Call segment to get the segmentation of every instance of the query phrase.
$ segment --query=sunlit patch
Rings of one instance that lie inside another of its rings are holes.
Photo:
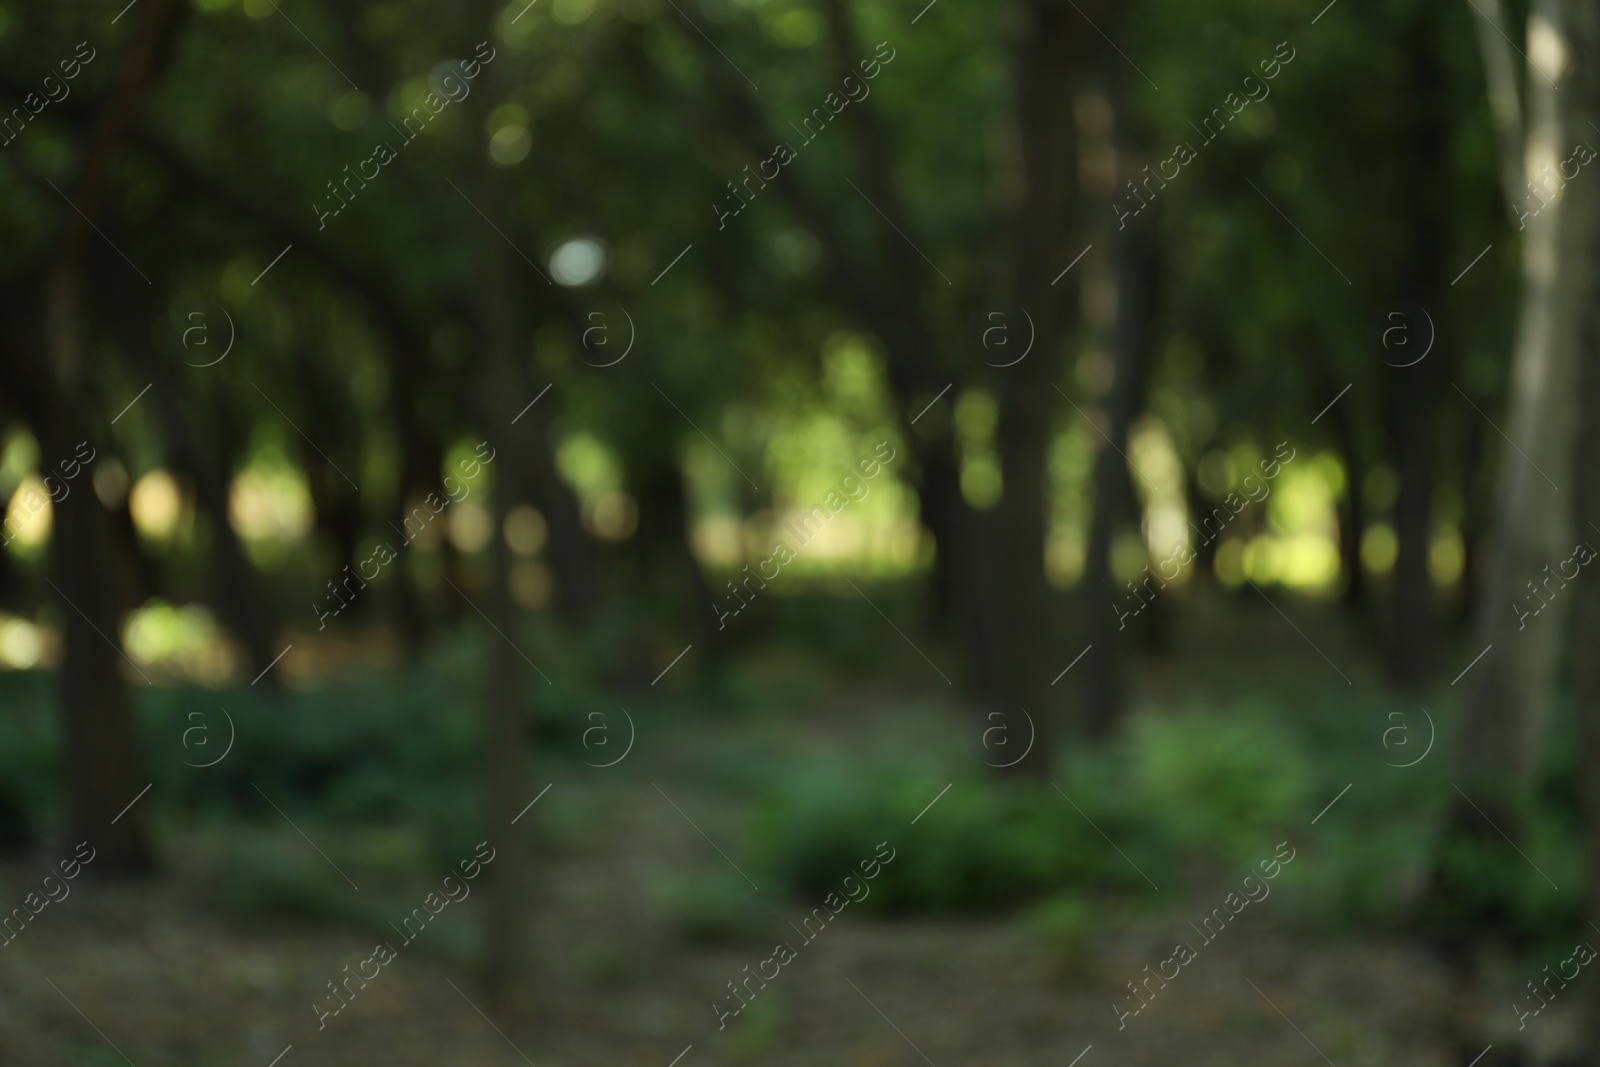
[[[1537,68],[1542,76],[1553,81],[1558,80],[1566,71],[1570,54],[1566,39],[1560,30],[1543,14],[1534,13],[1529,16],[1526,40],[1529,62]]]
[[[492,160],[501,166],[513,166],[527,157],[531,149],[532,139],[530,131],[523,125],[507,125],[502,127],[492,135],[489,145],[489,153]]]
[[[508,545],[517,555],[530,556],[537,555],[547,539],[548,529],[545,519],[536,509],[526,505],[518,505],[507,514],[504,525],[504,535]]]
[[[619,491],[610,491],[597,496],[587,511],[586,519],[589,526],[595,534],[605,540],[620,541],[630,537],[637,527],[639,518],[638,509],[631,497]]]
[[[1393,568],[1398,554],[1398,540],[1392,527],[1386,524],[1374,524],[1365,531],[1362,537],[1360,554],[1364,567],[1370,572],[1377,575],[1386,574]]]
[[[617,539],[631,533],[637,522],[637,509],[630,498],[625,505],[619,500],[611,499],[602,507],[601,500],[623,493],[623,476],[620,462],[607,444],[595,436],[584,433],[575,433],[565,438],[557,450],[557,465],[580,498],[583,521],[590,531],[600,536]],[[602,529],[611,530],[612,534],[602,533]],[[632,519],[627,517],[631,508]],[[625,526],[627,533],[620,533]]]
[[[1242,585],[1247,576],[1244,564],[1245,544],[1240,538],[1230,538],[1221,542],[1217,549],[1214,564],[1215,573],[1218,579],[1227,586],[1236,587]]]
[[[699,520],[692,526],[691,542],[694,553],[701,561],[709,565],[721,567],[737,567],[742,561],[743,552],[740,521],[730,516],[716,516]]]
[[[448,517],[448,537],[453,546],[465,553],[476,552],[485,546],[493,535],[494,523],[488,511],[482,505],[472,502],[464,502],[451,507]]]
[[[958,395],[954,408],[957,436],[961,451],[960,485],[963,495],[972,507],[983,510],[994,507],[1003,496],[1003,478],[995,442],[995,434],[998,422],[998,405],[991,393],[978,389],[965,389]]]
[[[569,287],[586,285],[598,279],[604,270],[607,262],[607,252],[604,244],[594,237],[578,237],[563,243],[550,256],[550,269],[554,280],[559,284]]]
[[[39,450],[36,440],[27,431],[15,430],[8,434],[3,449],[0,453],[0,477],[18,479],[35,469],[39,461]]]
[[[11,669],[29,669],[38,665],[45,657],[48,635],[43,629],[24,619],[0,614],[0,667]]]
[[[553,0],[551,6],[552,16],[556,21],[569,25],[576,25],[588,19],[595,9],[596,0]]]
[[[1112,538],[1110,549],[1110,571],[1115,583],[1120,583],[1139,579],[1143,576],[1144,570],[1150,560],[1149,553],[1144,540],[1134,533],[1123,531]]]
[[[822,38],[825,26],[822,16],[817,12],[802,6],[794,6],[775,14],[763,13],[762,26],[773,41],[786,48],[799,49],[814,47]]]
[[[1184,486],[1184,467],[1166,424],[1159,418],[1152,416],[1141,419],[1131,430],[1128,441],[1128,461],[1132,464],[1135,490],[1144,501],[1146,554],[1151,560],[1166,561],[1178,548],[1190,542]],[[1189,569],[1183,568],[1170,581],[1178,585],[1186,584],[1190,577]],[[1140,561],[1141,572],[1146,561]]]
[[[550,603],[552,596],[552,583],[548,569],[541,564],[529,561],[521,561],[514,565],[511,571],[509,584],[512,596],[519,606],[529,610],[541,610]]]
[[[42,545],[48,538],[53,522],[53,511],[50,498],[43,482],[37,475],[29,474],[21,480],[11,497],[6,510],[3,533],[0,537],[7,545],[27,549]]]
[[[124,622],[122,633],[123,649],[130,659],[141,666],[163,666],[196,680],[219,684],[228,679],[235,667],[234,652],[207,608],[195,604],[176,606],[158,598],[153,598],[131,613]]]
[[[230,492],[230,522],[237,533],[246,540],[273,541],[291,544],[300,542],[311,529],[314,517],[309,488],[302,473],[294,468],[258,466],[247,469],[234,479]]]
[[[1086,553],[1082,529],[1075,527],[1070,527],[1058,522],[1050,530],[1046,546],[1046,573],[1053,587],[1059,589],[1067,588],[1082,577]]]
[[[123,505],[129,492],[130,482],[126,469],[118,459],[110,457],[97,464],[92,477],[94,490],[97,497],[106,508],[117,509]]]
[[[1464,572],[1465,562],[1465,546],[1459,530],[1454,527],[1436,528],[1429,552],[1429,568],[1431,577],[1438,586],[1449,586],[1458,581]]]
[[[1300,534],[1288,537],[1262,536],[1252,539],[1244,549],[1242,565],[1249,578],[1258,583],[1274,583],[1309,591],[1331,590],[1338,577],[1340,561],[1336,543],[1318,534]]]
[[[141,534],[156,540],[165,540],[170,537],[182,516],[183,506],[182,494],[175,480],[165,470],[157,469],[146,474],[135,483],[129,497],[129,508],[134,524]]]
[[[1182,546],[1189,545],[1190,539],[1185,510],[1179,502],[1168,500],[1150,506],[1146,514],[1148,554],[1155,560],[1167,560]],[[1188,582],[1192,575],[1192,568],[1182,567],[1174,577],[1166,579],[1167,568],[1162,568],[1161,575],[1167,584],[1180,587]]]

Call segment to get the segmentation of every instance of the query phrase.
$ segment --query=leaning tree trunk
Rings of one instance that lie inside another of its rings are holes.
[[[1572,637],[1575,714],[1579,738],[1580,801],[1587,846],[1587,894],[1585,935],[1600,924],[1600,654],[1600,590],[1594,575],[1581,571],[1574,584]],[[1572,463],[1575,486],[1575,537],[1594,549],[1600,546],[1600,418],[1595,417],[1600,410],[1600,304],[1593,295],[1600,286],[1600,273],[1587,277],[1589,295],[1582,308],[1578,342],[1581,363],[1579,404],[1585,413]],[[1570,89],[1575,106],[1586,113],[1583,124],[1600,119],[1600,13],[1591,5],[1572,5],[1567,26],[1581,65]],[[1586,985],[1583,1047],[1578,1061],[1588,1067],[1600,1067],[1600,984],[1591,979]],[[1600,223],[1580,236],[1584,243],[1573,253],[1592,264],[1600,258],[1600,227]],[[1590,211],[1600,212],[1591,200]]]
[[[1574,602],[1572,635],[1575,713],[1578,728],[1581,806],[1587,844],[1588,887],[1586,917],[1589,923],[1600,926],[1600,656],[1594,653],[1600,645],[1600,594],[1595,576],[1580,573]],[[1600,468],[1594,461],[1600,454],[1600,420],[1592,417],[1584,421],[1576,456],[1576,493],[1577,539],[1600,547]],[[1590,309],[1583,343],[1582,406],[1589,412],[1600,411],[1600,310]],[[1580,1062],[1590,1067],[1600,1067],[1600,984],[1591,980],[1587,985],[1583,1056]],[[1600,245],[1594,245],[1591,255],[1600,256]]]
[[[1522,307],[1513,357],[1510,411],[1504,427],[1515,446],[1504,450],[1501,492],[1491,542],[1483,560],[1475,635],[1463,658],[1487,652],[1463,679],[1464,701],[1457,785],[1472,803],[1459,798],[1435,874],[1433,904],[1446,907],[1475,891],[1472,869],[1453,869],[1446,857],[1464,853],[1451,842],[1466,836],[1511,865],[1521,860],[1502,844],[1484,816],[1513,838],[1522,838],[1522,813],[1537,772],[1540,735],[1570,594],[1554,596],[1536,617],[1520,614],[1540,606],[1528,591],[1571,552],[1573,534],[1571,510],[1580,359],[1580,327],[1596,300],[1593,263],[1600,222],[1600,185],[1587,174],[1558,191],[1545,190],[1549,204],[1525,221]],[[1529,182],[1543,182],[1571,154],[1573,145],[1594,140],[1596,59],[1600,54],[1600,20],[1591,5],[1575,0],[1535,0],[1529,22],[1547,35],[1538,52],[1545,69],[1531,69],[1526,80],[1529,101],[1524,173]]]

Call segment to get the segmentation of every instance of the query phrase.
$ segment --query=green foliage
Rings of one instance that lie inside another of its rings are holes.
[[[1539,944],[1559,945],[1570,940],[1571,931],[1583,928],[1584,911],[1582,846],[1547,816],[1533,819],[1531,837],[1520,850],[1499,836],[1446,833],[1436,851],[1436,883],[1424,898],[1416,921],[1427,937],[1449,942],[1495,938],[1523,947]]]
[[[708,944],[736,944],[758,940],[772,928],[775,916],[771,908],[754,899],[747,883],[732,870],[725,872],[716,871],[691,877],[663,875],[648,883],[647,891],[653,905],[666,916],[677,934],[692,942]]]
[[[1248,863],[1287,816],[1298,815],[1304,806],[1313,768],[1296,736],[1279,720],[1252,708],[1224,714],[1201,712],[1167,716],[1147,716],[1134,721],[1130,747],[1132,778],[1142,808],[1150,818],[1161,820],[1173,840],[1187,849],[1206,849],[1229,861]]]
[[[37,841],[51,801],[57,767],[54,720],[46,704],[54,688],[48,675],[42,671],[0,672],[0,855],[24,851]]]
[[[1006,906],[1068,883],[1091,889],[1137,892],[1144,881],[1049,787],[982,778],[958,780],[914,826],[910,822],[944,787],[929,774],[904,767],[816,763],[804,765],[770,791],[753,818],[749,846],[753,863],[802,898],[820,900],[829,892],[841,892],[845,876],[861,877],[860,863],[871,860],[882,842],[895,850],[895,857],[876,877],[861,907],[900,912],[946,912]],[[1153,862],[1146,840],[1135,840],[1122,812],[1109,803],[1096,806],[1099,818],[1128,835],[1145,862]]]

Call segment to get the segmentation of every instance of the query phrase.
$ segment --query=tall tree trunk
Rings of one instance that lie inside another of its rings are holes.
[[[64,763],[68,797],[68,835],[72,841],[89,841],[98,854],[96,869],[104,873],[143,873],[153,866],[140,808],[124,811],[146,785],[140,777],[131,697],[122,674],[126,661],[120,645],[127,576],[120,572],[110,516],[88,484],[78,483],[54,506],[49,568],[65,622],[64,651],[58,674],[65,725]],[[46,344],[59,379],[56,409],[36,424],[44,463],[50,466],[74,456],[84,441],[99,452],[109,447],[109,435],[92,433],[87,415],[89,397],[83,386],[83,306],[79,297],[77,272],[66,269],[52,278],[47,303]]]
[[[1027,708],[1038,730],[1033,752],[1012,769],[1038,777],[1051,774],[1060,716],[1048,666],[1065,652],[1054,614],[1055,604],[1044,568],[1048,524],[1048,461],[1059,402],[1056,384],[1065,361],[1063,351],[1077,324],[1077,278],[1059,276],[1081,230],[1078,217],[1078,134],[1073,104],[1080,85],[1081,14],[1049,0],[1033,0],[1025,5],[1016,46],[1016,122],[1020,152],[1021,194],[1012,220],[1011,302],[1028,312],[1034,324],[1034,350],[1026,359],[995,371],[999,402],[998,449],[1004,490],[994,518],[994,553],[999,577],[988,623],[999,637],[1002,671],[991,681],[987,699],[1002,713]]]
[[[492,228],[482,228],[476,308],[486,348],[479,401],[498,460],[493,471],[492,510],[495,536],[491,537],[489,586],[482,607],[499,634],[491,639],[486,698],[490,822],[498,857],[490,873],[485,980],[493,1014],[504,1021],[528,1016],[533,1006],[529,928],[531,859],[522,833],[512,822],[529,798],[527,768],[530,740],[524,699],[528,684],[524,655],[517,646],[519,614],[510,592],[511,550],[502,533],[507,515],[521,497],[517,483],[533,463],[528,435],[538,431],[535,426],[513,426],[524,385],[519,363],[529,337],[514,291],[541,280],[518,277],[505,242]],[[481,134],[473,140],[477,151],[476,199],[487,218],[506,219],[512,215],[500,178],[493,172]],[[482,131],[492,104],[507,87],[504,66],[489,68],[486,81],[473,96],[471,129]],[[478,12],[486,39],[492,35],[497,7],[491,0],[479,0]]]
[[[1082,153],[1092,161],[1083,170],[1105,175],[1096,191],[1088,235],[1110,252],[1101,257],[1115,301],[1110,318],[1096,325],[1111,366],[1110,376],[1089,415],[1095,425],[1091,514],[1082,590],[1086,614],[1086,638],[1093,651],[1084,662],[1085,680],[1084,728],[1090,739],[1103,740],[1113,733],[1122,714],[1121,665],[1128,651],[1127,621],[1117,613],[1129,595],[1112,573],[1115,537],[1131,526],[1143,542],[1141,509],[1127,455],[1130,427],[1142,406],[1152,339],[1151,321],[1159,304],[1156,250],[1159,237],[1157,207],[1132,220],[1120,217],[1116,205],[1127,197],[1126,186],[1144,179],[1145,137],[1129,92],[1128,73],[1121,56],[1102,46],[1090,68],[1097,79],[1108,123],[1079,122]],[[1155,648],[1163,643],[1162,602],[1140,621],[1140,643]],[[1114,36],[1121,20],[1119,13],[1104,6],[1096,15],[1107,18]]]
[[[1577,578],[1573,599],[1572,656],[1579,753],[1580,804],[1586,841],[1588,891],[1585,911],[1588,922],[1600,927],[1600,655],[1594,654],[1600,643],[1600,580],[1586,570]],[[1600,548],[1600,469],[1594,458],[1600,455],[1600,418],[1584,419],[1575,459],[1577,539],[1596,549]],[[1589,412],[1600,411],[1600,312],[1591,306],[1585,322],[1582,406]],[[1585,1022],[1581,1062],[1589,1067],[1600,1067],[1600,982],[1590,981],[1585,986]],[[1600,256],[1600,244],[1592,245],[1591,255]]]
[[[409,385],[396,383],[394,421],[400,449],[399,478],[388,521],[389,528],[404,536],[407,504],[413,493],[424,497],[439,482],[442,465],[442,450],[433,427],[424,427],[418,418],[413,394]],[[417,578],[413,561],[409,553],[395,570],[395,607],[401,641],[413,658],[422,650],[431,632],[430,619]]]
[[[1340,599],[1342,608],[1358,621],[1364,623],[1367,598],[1367,581],[1361,555],[1361,539],[1366,528],[1367,516],[1363,481],[1365,466],[1356,442],[1352,401],[1336,405],[1329,415],[1336,444],[1346,475],[1345,497],[1338,510],[1340,567],[1346,581]]]
[[[102,857],[94,868],[101,873],[137,873],[150,869],[151,859],[140,807],[125,810],[142,790],[130,696],[121,675],[120,625],[123,608],[109,518],[95,494],[80,485],[55,506],[50,566],[59,595],[68,602],[60,690],[65,726],[69,836],[90,842]],[[42,331],[50,366],[48,394],[53,401],[37,427],[45,464],[53,465],[73,456],[81,440],[109,445],[109,434],[95,434],[88,346],[83,332],[89,309],[83,297],[88,248],[110,179],[110,165],[140,105],[170,56],[185,8],[174,0],[153,0],[146,10],[80,164],[59,248],[45,284]]]
[[[1480,561],[1485,532],[1490,522],[1491,506],[1476,489],[1484,466],[1489,428],[1473,412],[1465,422],[1464,444],[1461,453],[1461,496],[1463,503],[1463,517],[1461,527],[1463,546],[1462,574],[1459,583],[1459,595],[1454,621],[1466,627],[1476,615],[1480,600],[1478,579],[1482,571]]]
[[[1390,371],[1398,388],[1392,389],[1390,420],[1394,439],[1399,488],[1394,514],[1398,551],[1391,589],[1387,666],[1391,682],[1406,690],[1418,691],[1430,677],[1437,656],[1438,626],[1430,559],[1433,531],[1433,498],[1436,486],[1436,419],[1441,375],[1449,361],[1451,339],[1445,335],[1444,295],[1446,290],[1443,257],[1449,245],[1448,201],[1429,184],[1448,148],[1448,92],[1437,53],[1437,19],[1418,17],[1406,34],[1410,73],[1406,95],[1406,187],[1418,194],[1407,210],[1413,222],[1406,239],[1399,282],[1431,316],[1436,331],[1425,359]],[[1419,345],[1425,323],[1410,324]]]
[[[1127,457],[1130,428],[1143,402],[1150,355],[1150,321],[1158,305],[1156,252],[1158,215],[1153,213],[1114,233],[1110,264],[1116,296],[1115,314],[1110,333],[1112,376],[1097,405],[1103,417],[1096,426],[1105,436],[1098,443],[1093,469],[1093,506],[1083,586],[1088,599],[1088,641],[1096,651],[1085,663],[1087,673],[1084,724],[1089,737],[1101,741],[1112,735],[1124,709],[1119,667],[1127,652],[1126,621],[1119,618],[1117,608],[1128,601],[1127,589],[1119,587],[1111,568],[1116,534],[1131,525],[1142,541],[1141,512]],[[1139,176],[1141,154],[1120,71],[1107,75],[1116,140],[1114,173],[1125,181]],[[1158,597],[1140,628],[1144,644],[1160,648],[1166,602]],[[1163,556],[1175,546],[1156,546]]]
[[[1580,805],[1586,841],[1587,894],[1585,917],[1590,925],[1600,926],[1600,654],[1600,580],[1587,568],[1579,574],[1569,595],[1573,604],[1572,653],[1575,713],[1579,748]],[[1600,304],[1600,273],[1589,273],[1587,298],[1580,298],[1578,341],[1581,361],[1579,406],[1585,413],[1572,462],[1575,491],[1575,541],[1585,542],[1592,555],[1600,546],[1600,417]],[[1572,116],[1586,125],[1600,120],[1600,12],[1592,4],[1580,5],[1574,1],[1569,5],[1567,29],[1581,66],[1569,90],[1575,99],[1568,105],[1587,114]],[[1585,1014],[1579,1062],[1590,1067],[1600,1067],[1600,983],[1591,979],[1585,986]],[[1600,256],[1600,199],[1599,195],[1587,205],[1598,221],[1579,237],[1582,242],[1573,253],[1592,265]],[[1567,192],[1577,192],[1577,181]]]
[[[1459,798],[1436,868],[1432,904],[1444,907],[1475,890],[1472,869],[1451,867],[1452,838],[1475,838],[1513,865],[1520,861],[1485,823],[1485,816],[1515,840],[1523,837],[1523,809],[1536,775],[1542,728],[1569,596],[1555,596],[1536,618],[1519,615],[1518,604],[1537,607],[1527,590],[1570,553],[1581,324],[1596,302],[1594,256],[1600,224],[1600,183],[1577,179],[1556,193],[1546,192],[1550,203],[1525,223],[1522,308],[1513,358],[1510,411],[1504,427],[1515,446],[1506,448],[1493,539],[1484,558],[1475,636],[1465,655],[1487,654],[1466,674],[1458,786],[1471,802]],[[1545,65],[1528,73],[1529,120],[1523,172],[1531,182],[1543,181],[1578,144],[1594,139],[1588,123],[1599,118],[1594,102],[1600,41],[1600,14],[1581,0],[1535,0],[1529,20],[1543,38],[1538,53]]]

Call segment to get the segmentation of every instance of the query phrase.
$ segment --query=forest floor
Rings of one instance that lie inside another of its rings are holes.
[[[1280,920],[1269,901],[1249,910],[1119,1030],[1117,1005],[1132,1004],[1127,985],[1192,937],[1189,920],[1217,903],[1209,889],[1132,921],[1106,922],[1072,958],[1063,958],[1013,915],[912,920],[846,912],[808,944],[789,927],[816,905],[765,889],[766,927],[731,944],[685,938],[653,890],[666,870],[692,885],[699,876],[733,877],[712,841],[731,842],[748,811],[704,770],[709,750],[736,761],[767,743],[850,747],[874,728],[860,712],[880,699],[859,689],[824,700],[799,741],[793,724],[740,720],[741,738],[714,720],[697,721],[605,772],[567,766],[548,772],[553,787],[533,811],[563,828],[561,847],[542,852],[537,889],[529,902],[538,990],[524,1020],[500,1030],[479,1009],[487,1004],[461,944],[481,921],[481,895],[449,909],[319,1030],[315,1002],[326,1002],[326,984],[371,955],[376,936],[362,927],[271,918],[236,919],[213,906],[211,846],[231,828],[157,824],[165,875],[157,881],[107,884],[84,877],[0,952],[0,1065],[24,1067],[325,1067],[362,1064],[475,1067],[692,1067],[762,1063],[790,1067],[1033,1067],[1297,1065],[1460,1067],[1476,1052],[1459,1047],[1448,1020],[1470,1012],[1499,1047],[1479,1063],[1548,1063],[1574,1040],[1576,996],[1554,1004],[1525,1035],[1543,1050],[1531,1060],[1501,1059],[1518,1037],[1503,996],[1453,1004],[1451,976],[1433,956],[1398,936],[1313,937]],[[781,940],[798,948],[798,957],[720,1031],[714,1005]],[[0,899],[8,908],[38,887],[42,874],[31,862],[0,864]],[[341,843],[310,828],[336,859]]]

